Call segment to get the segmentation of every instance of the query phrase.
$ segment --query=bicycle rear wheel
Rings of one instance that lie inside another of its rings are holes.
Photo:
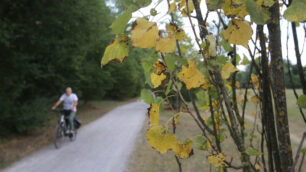
[[[60,147],[64,140],[64,136],[65,137],[63,128],[59,125],[57,125],[55,129],[54,134],[53,141],[55,148],[58,148],[56,149],[60,148]]]

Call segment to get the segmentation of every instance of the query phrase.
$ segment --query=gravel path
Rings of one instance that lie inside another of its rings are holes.
[[[27,157],[14,164],[10,167],[4,169],[4,172],[75,172],[81,172],[85,171],[96,172],[120,172],[124,170],[129,155],[133,150],[137,136],[141,130],[145,119],[145,115],[148,105],[141,102],[136,102],[118,107],[111,111],[101,118],[81,128],[78,133],[77,139],[74,143],[67,140],[60,149],[56,150],[52,144]]]

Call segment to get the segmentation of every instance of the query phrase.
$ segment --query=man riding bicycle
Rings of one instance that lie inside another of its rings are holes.
[[[69,116],[69,121],[70,133],[73,134],[74,128],[74,118],[76,114],[77,110],[78,100],[78,98],[76,94],[72,93],[72,89],[69,87],[67,87],[65,92],[60,98],[54,105],[51,109],[54,110],[58,107],[57,106],[61,104],[61,102],[64,102],[64,111],[65,115]]]

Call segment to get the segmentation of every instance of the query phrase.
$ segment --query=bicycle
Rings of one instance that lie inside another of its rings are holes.
[[[71,112],[62,110],[58,111],[54,110],[55,112],[59,112],[60,114],[59,120],[54,132],[53,142],[56,149],[59,149],[62,143],[64,142],[65,138],[65,137],[69,137],[70,142],[71,141],[75,141],[76,139],[77,134],[77,130],[81,125],[81,121],[80,121],[76,118],[74,118],[74,129],[73,134],[70,132],[69,127],[69,120],[68,118],[70,113]]]

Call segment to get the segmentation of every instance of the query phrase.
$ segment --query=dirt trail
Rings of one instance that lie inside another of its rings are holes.
[[[134,147],[137,135],[140,133],[144,122],[147,105],[141,102],[136,102],[121,106],[111,111],[101,118],[91,123],[80,129],[77,138],[75,142],[66,141],[60,149],[56,150],[53,145],[50,145],[5,169],[4,172],[42,172],[40,171],[49,172],[66,172],[70,171],[77,172],[89,171],[94,172],[120,172],[124,170],[129,154],[131,153]]]

